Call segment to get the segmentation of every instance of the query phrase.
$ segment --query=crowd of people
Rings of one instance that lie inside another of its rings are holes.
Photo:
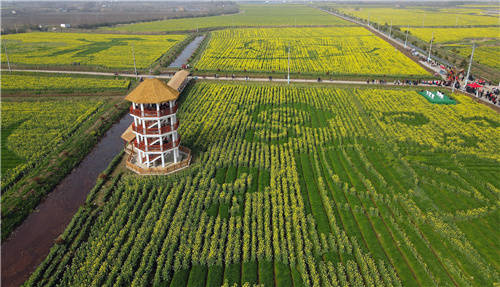
[[[424,85],[447,86],[451,86],[449,85],[451,84],[444,80],[431,80],[427,81],[419,80],[410,80],[406,79],[402,80],[396,79],[398,80],[394,80],[393,84],[396,85],[407,85],[411,86]],[[382,79],[378,80],[373,79],[371,79],[366,80],[367,85],[368,84],[386,84],[387,82],[388,81]]]
[[[498,88],[494,88],[490,90],[480,89],[476,93],[478,98],[484,98],[489,101],[495,105],[500,105],[500,99],[499,97],[500,91]]]

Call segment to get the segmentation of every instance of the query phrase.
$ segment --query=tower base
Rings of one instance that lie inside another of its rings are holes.
[[[180,161],[176,163],[170,162],[164,167],[160,166],[154,167],[148,167],[144,165],[139,163],[137,159],[137,153],[133,152],[129,153],[126,163],[126,167],[130,170],[138,174],[143,175],[165,175],[176,172],[185,168],[189,166],[192,157],[191,155],[191,151],[188,147],[179,146],[179,151]]]

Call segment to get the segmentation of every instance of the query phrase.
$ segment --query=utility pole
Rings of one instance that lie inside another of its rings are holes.
[[[137,75],[136,62],[135,57],[134,46],[132,45],[133,60],[134,66],[134,72],[136,76],[136,80],[137,78],[138,73]]]
[[[7,62],[8,66],[9,72],[12,72],[11,69],[10,63],[7,52],[6,44],[4,41],[4,49]]]
[[[407,42],[409,30],[409,23],[407,29],[406,34],[404,46],[406,49],[407,45]]]
[[[467,86],[470,73],[471,66],[472,64],[473,58],[475,47],[475,43],[473,43],[472,51],[469,64],[467,72],[467,75],[465,80],[464,89],[465,91],[466,86]]]
[[[370,26],[370,15],[368,15],[368,26]]]
[[[432,37],[431,39],[429,51],[428,58],[428,62],[432,61],[431,60],[431,51],[434,38],[434,32],[432,33]]]
[[[391,21],[389,34],[389,38],[391,38],[392,32],[392,19]]]
[[[454,80],[452,90],[452,95],[454,93],[457,80],[457,76],[455,74],[454,76]]]
[[[290,43],[289,41],[288,50],[288,72],[287,81],[289,85],[290,83]]]
[[[424,28],[425,17],[425,13],[423,14],[422,23],[422,28]]]

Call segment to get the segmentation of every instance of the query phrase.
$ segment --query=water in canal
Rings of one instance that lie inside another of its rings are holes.
[[[182,67],[182,65],[187,63],[188,60],[191,56],[196,50],[201,43],[205,36],[197,36],[192,42],[188,44],[178,57],[169,65],[169,68],[178,68]]]

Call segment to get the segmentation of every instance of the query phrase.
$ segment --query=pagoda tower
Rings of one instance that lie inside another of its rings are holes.
[[[143,81],[130,93],[124,98],[131,102],[130,113],[133,119],[133,123],[121,137],[127,142],[126,150],[129,150],[129,159],[127,162],[127,167],[140,174],[158,174],[171,172],[188,165],[191,157],[189,149],[180,147],[180,136],[177,131],[179,124],[176,113],[178,108],[177,101],[181,92],[188,80],[188,71],[182,71],[177,73],[167,84],[160,80],[155,78],[148,78]],[[185,159],[189,161],[185,165]]]

